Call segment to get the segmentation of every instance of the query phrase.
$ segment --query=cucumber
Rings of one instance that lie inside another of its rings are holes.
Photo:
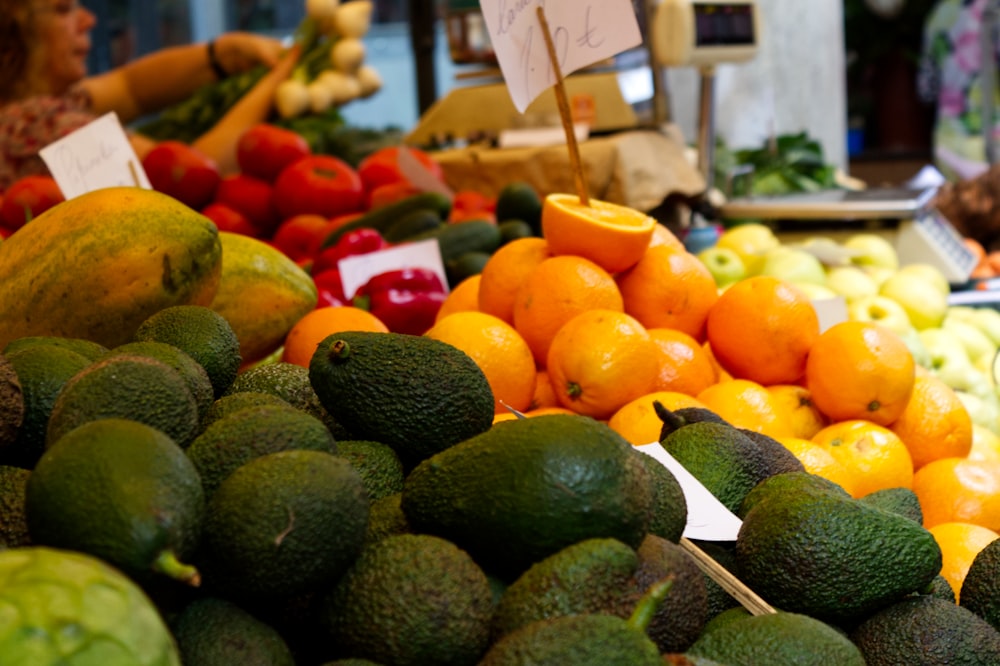
[[[496,223],[483,220],[471,220],[469,221],[446,224],[439,229],[421,233],[409,238],[413,241],[436,238],[439,244],[442,261],[446,263],[453,260],[466,253],[475,251],[491,253],[501,246],[501,235]]]
[[[439,228],[445,223],[436,210],[426,209],[417,209],[397,219],[390,225],[383,234],[384,239],[392,244],[408,240],[414,235]]]
[[[404,198],[398,201],[370,210],[359,217],[339,227],[328,235],[319,248],[324,249],[333,245],[345,234],[361,228],[373,228],[383,235],[391,225],[403,216],[418,210],[429,210],[436,211],[441,220],[446,219],[450,213],[452,202],[450,198],[441,193],[435,192],[422,192]]]
[[[446,264],[446,273],[449,284],[449,288],[453,288],[465,279],[473,275],[476,275],[481,273],[486,263],[492,255],[492,253],[480,251],[471,251],[462,254]]]

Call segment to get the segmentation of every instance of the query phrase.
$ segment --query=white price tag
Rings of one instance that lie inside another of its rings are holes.
[[[642,37],[631,0],[479,0],[491,41],[514,106],[522,113],[539,94],[557,82],[537,13],[538,6],[543,7],[558,59],[559,68],[564,76],[641,44]]]
[[[439,276],[446,289],[448,283],[438,243],[436,239],[409,243],[373,252],[345,257],[337,263],[345,296],[349,299],[353,297],[356,291],[376,275],[390,271],[408,268],[425,268],[433,271]]]
[[[88,192],[109,187],[132,186],[153,189],[115,112],[110,112],[41,149],[40,155],[67,200]]]

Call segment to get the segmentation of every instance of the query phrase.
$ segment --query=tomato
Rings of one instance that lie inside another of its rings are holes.
[[[367,208],[370,210],[404,199],[415,194],[419,194],[421,190],[411,184],[407,181],[398,181],[378,186],[368,192],[367,197]]]
[[[223,203],[213,202],[202,209],[201,213],[213,221],[219,230],[254,237],[259,237],[259,231],[247,218],[244,214]]]
[[[199,210],[212,201],[221,178],[217,165],[211,158],[194,148],[179,141],[167,140],[156,145],[142,161],[142,165],[153,188],[176,199],[194,209]]]
[[[16,230],[48,209],[65,200],[61,190],[53,178],[47,175],[25,176],[17,180],[5,191],[0,208],[0,224],[11,230]]]
[[[400,146],[390,146],[376,150],[361,160],[358,166],[358,172],[364,184],[366,191],[370,192],[380,185],[409,180],[399,166],[399,158]],[[418,149],[405,147],[432,176],[443,182],[444,174],[442,167],[427,153]]]
[[[236,152],[237,163],[242,172],[272,183],[284,168],[301,158],[311,154],[310,146],[304,137],[291,130],[266,123],[260,123],[246,130],[237,141]]]
[[[273,233],[281,218],[275,207],[273,186],[268,182],[243,173],[237,173],[222,178],[217,189],[214,202],[222,203],[240,212],[257,228],[259,237],[268,237]]]
[[[332,227],[331,221],[322,216],[314,214],[300,214],[287,219],[280,224],[272,238],[272,244],[295,262],[312,258],[315,248],[325,239]]]
[[[336,157],[325,155],[312,155],[300,159],[284,169],[275,181],[274,190],[277,209],[283,218],[305,213],[317,214],[329,218],[361,210],[364,205],[364,192],[361,180],[357,173],[350,165]]]
[[[459,190],[454,196],[452,208],[449,215],[448,222],[455,222],[467,221],[473,219],[482,219],[496,222],[495,211],[495,199],[473,190]]]

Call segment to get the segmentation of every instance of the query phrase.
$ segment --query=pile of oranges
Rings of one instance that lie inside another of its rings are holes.
[[[809,296],[787,282],[769,276],[753,276],[720,291],[708,269],[667,229],[642,213],[598,201],[585,207],[572,195],[549,195],[542,212],[543,237],[522,238],[505,244],[489,259],[482,272],[455,287],[427,335],[459,347],[479,363],[495,392],[497,420],[555,412],[574,412],[603,420],[636,446],[656,441],[662,424],[652,408],[655,401],[670,409],[693,406],[709,408],[734,425],[767,434],[783,443],[809,471],[839,483],[855,497],[893,486],[912,489],[920,501],[926,527],[941,541],[946,560],[942,573],[957,591],[975,553],[1000,535],[1000,442],[973,447],[974,425],[953,389],[915,364],[908,347],[896,334],[872,322],[847,321],[822,330]],[[348,313],[344,326],[381,331],[380,323],[361,311]],[[290,339],[285,350],[303,348]]]

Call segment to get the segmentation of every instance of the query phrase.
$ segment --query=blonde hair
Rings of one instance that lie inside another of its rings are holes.
[[[0,101],[11,101],[21,96],[28,87],[35,51],[30,44],[36,43],[35,35],[36,29],[35,20],[37,15],[33,0],[0,0],[0,77]]]

